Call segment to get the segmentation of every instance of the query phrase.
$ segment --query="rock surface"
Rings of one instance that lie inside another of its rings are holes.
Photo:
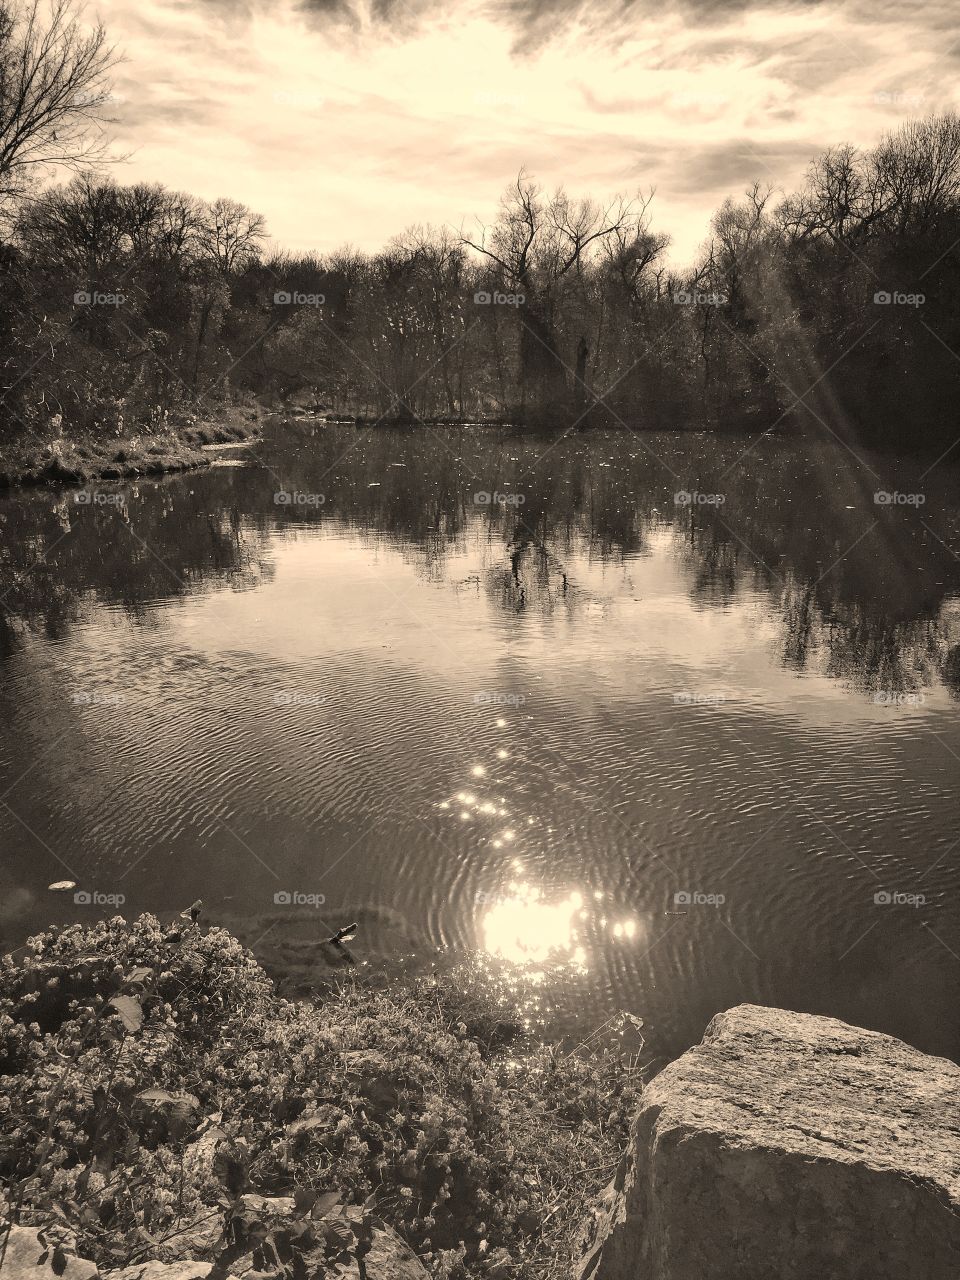
[[[2,1267],[2,1280],[101,1280],[152,1280],[207,1280],[215,1263],[184,1258],[171,1261],[152,1260],[100,1273],[95,1264],[57,1246],[35,1227],[11,1226]],[[365,1255],[363,1269],[355,1256],[337,1264],[336,1273],[340,1280],[430,1280],[429,1274],[419,1259],[405,1242],[381,1220],[374,1218],[369,1252]],[[242,1198],[244,1207],[280,1222],[294,1214],[294,1197],[265,1197],[250,1193]],[[263,1274],[254,1269],[253,1254],[246,1254],[234,1259],[222,1280],[241,1280]],[[358,1229],[365,1219],[364,1211],[354,1205],[342,1208],[343,1219]],[[6,1228],[0,1224],[0,1244]],[[326,1273],[321,1264],[319,1274]]]
[[[384,1223],[373,1231],[370,1253],[365,1257],[365,1273],[368,1280],[429,1280],[429,1274],[421,1261],[404,1241]],[[356,1259],[351,1259],[344,1276],[344,1280],[362,1280],[360,1269]],[[358,1224],[361,1219],[361,1212],[354,1208],[347,1208],[346,1217]]]
[[[3,1280],[91,1280],[98,1275],[96,1264],[59,1249],[36,1228],[10,1225],[3,1256],[2,1271]],[[0,1228],[0,1250],[8,1229],[5,1225]]]
[[[646,1089],[629,1150],[608,1195],[608,1209],[581,1271],[581,1280],[960,1280],[960,1066],[928,1056],[893,1038],[825,1018],[744,1004],[715,1017],[700,1044],[663,1070]]]
[[[208,1262],[197,1262],[188,1259],[169,1263],[151,1261],[104,1273],[104,1280],[204,1280],[213,1269],[213,1264]],[[226,1280],[235,1280],[232,1276]]]

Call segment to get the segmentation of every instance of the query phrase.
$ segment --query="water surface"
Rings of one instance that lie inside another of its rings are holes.
[[[303,425],[273,428],[242,465],[99,491],[115,499],[78,503],[74,492],[22,492],[0,500],[0,767],[3,941],[10,947],[52,920],[91,920],[115,910],[174,913],[195,899],[273,962],[318,965],[312,943],[357,917],[356,958],[422,961],[479,950],[521,977],[532,1015],[563,1031],[586,1033],[620,1008],[644,1017],[651,1053],[670,1056],[699,1038],[712,1013],[746,999],[828,1014],[899,1035],[928,1051],[960,1057],[956,1016],[960,991],[956,795],[960,771],[960,504],[955,472],[782,439],[617,433],[533,438],[487,429],[393,432]],[[47,893],[48,882],[70,877],[95,899],[89,905]],[[877,504],[874,492],[923,493],[923,504]]]

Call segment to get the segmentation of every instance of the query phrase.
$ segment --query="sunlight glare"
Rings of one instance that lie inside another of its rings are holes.
[[[579,943],[575,927],[575,918],[584,904],[580,892],[573,891],[565,898],[556,902],[545,902],[542,890],[527,883],[515,881],[507,885],[508,893],[483,916],[482,929],[485,950],[517,964],[544,963],[551,955],[585,967],[585,951]]]

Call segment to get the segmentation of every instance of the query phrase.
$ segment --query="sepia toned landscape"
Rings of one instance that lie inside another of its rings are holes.
[[[939,1280],[960,1276],[960,836],[960,105],[953,87],[955,16],[945,7],[466,4],[445,10],[424,3],[0,0],[0,1272],[24,1280]]]

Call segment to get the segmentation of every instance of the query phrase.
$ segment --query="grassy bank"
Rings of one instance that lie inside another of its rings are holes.
[[[128,434],[86,434],[74,437],[52,433],[40,438],[23,435],[9,438],[0,447],[0,488],[22,485],[54,484],[87,485],[146,475],[157,475],[210,465],[210,458],[203,445],[236,443],[255,439],[260,433],[260,413],[254,408],[230,405],[214,418],[183,413],[170,416],[154,429],[131,429]]]
[[[298,1203],[322,1204],[324,1229],[349,1242],[348,1206],[360,1206],[395,1229],[440,1278],[567,1275],[595,1197],[615,1170],[640,1093],[636,1065],[610,1050],[568,1051],[528,1042],[511,1011],[455,974],[373,989],[352,978],[313,1001],[284,1001],[248,950],[225,930],[143,917],[51,930],[30,940],[25,958],[4,959],[0,975],[0,1171],[7,1209],[22,1223],[42,1227],[106,1268],[154,1259],[232,1260],[243,1241],[269,1239],[272,1226],[250,1208],[249,1193],[298,1195]],[[288,1234],[273,1273],[293,1277],[303,1272]]]

